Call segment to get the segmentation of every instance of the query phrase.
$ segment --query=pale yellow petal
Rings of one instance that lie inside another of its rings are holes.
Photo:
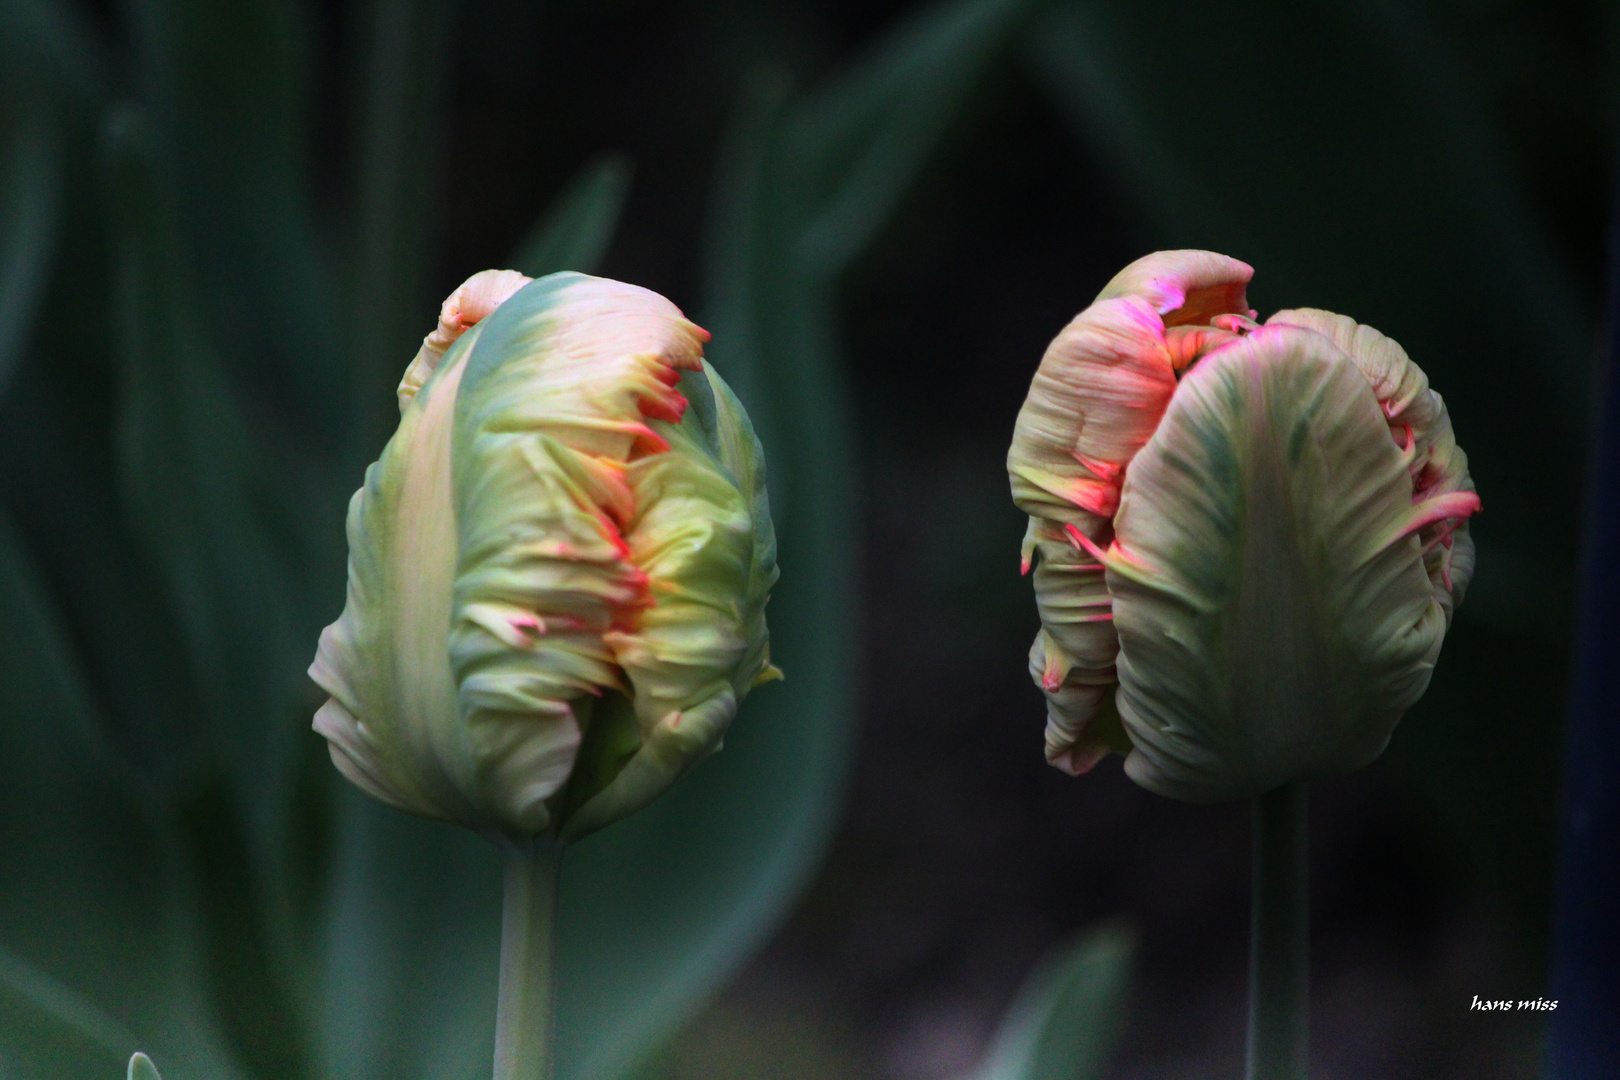
[[[456,688],[445,646],[456,553],[451,474],[451,437],[457,397],[468,351],[479,333],[476,329],[458,342],[405,409],[399,428],[351,501],[348,515],[349,579],[347,603],[341,617],[323,632],[310,675],[333,699],[317,714],[316,729],[330,740],[333,758],[343,772],[369,793],[409,811],[474,827],[485,823],[466,793],[467,776],[459,742]]]
[[[407,369],[396,392],[401,412],[435,370],[447,349],[468,329],[489,315],[502,303],[532,279],[514,270],[485,270],[474,275],[452,292],[441,307],[438,325],[424,340],[419,352]]]

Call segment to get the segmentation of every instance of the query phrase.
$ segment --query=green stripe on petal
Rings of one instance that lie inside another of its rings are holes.
[[[1458,493],[1474,493],[1465,455],[1457,443],[1442,397],[1430,388],[1427,377],[1399,344],[1376,330],[1347,317],[1318,309],[1298,309],[1278,312],[1267,323],[1309,328],[1329,338],[1356,363],[1368,380],[1402,449],[1414,487],[1414,503],[1420,506],[1444,500]],[[1465,593],[1474,565],[1474,550],[1465,515],[1461,518],[1438,518],[1419,530],[1432,587],[1448,618]],[[1477,500],[1467,514],[1477,509]]]
[[[1418,538],[1400,528],[1413,514],[1412,481],[1376,397],[1359,367],[1324,336],[1306,330],[1274,325],[1207,355],[1184,377],[1158,429],[1133,461],[1124,485],[1107,576],[1120,643],[1118,708],[1135,748],[1125,764],[1129,776],[1153,791],[1190,801],[1209,802],[1254,795],[1286,782],[1351,771],[1379,756],[1400,716],[1425,690],[1446,627],[1446,614],[1431,588]]]
[[[452,425],[467,355],[480,334],[476,327],[459,340],[403,412],[399,428],[349,504],[349,583],[347,604],[339,620],[324,630],[310,675],[332,698],[316,715],[315,729],[329,740],[333,760],[343,774],[374,797],[411,812],[476,827],[484,823],[466,795],[457,721],[456,687],[445,646],[457,541],[452,505],[451,464]]]

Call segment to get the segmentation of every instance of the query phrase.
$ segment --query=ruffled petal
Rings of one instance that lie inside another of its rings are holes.
[[[642,746],[605,789],[570,816],[564,831],[573,838],[648,802],[695,763],[717,749],[741,701],[756,683],[779,673],[770,667],[764,608],[777,575],[774,537],[764,485],[763,454],[739,402],[707,363],[702,375],[687,379],[694,406],[680,425],[659,425],[672,451],[636,461],[627,472],[638,509],[625,534],[634,564],[647,574],[649,602],[634,628],[604,635],[628,679]]]
[[[1024,572],[1035,566],[1035,588],[1044,628],[1031,653],[1040,653],[1043,673],[1054,651],[1061,652],[1065,678],[1054,684],[1046,674],[1035,679],[1049,698],[1048,756],[1055,764],[1088,769],[1098,746],[1124,746],[1114,733],[1086,741],[1085,728],[1115,682],[1114,657],[1118,649],[1101,565],[1086,545],[1107,544],[1128,466],[1155,431],[1177,388],[1177,373],[1203,352],[1237,336],[1207,324],[1219,315],[1250,316],[1244,292],[1253,270],[1245,264],[1208,251],[1171,251],[1148,256],[1128,266],[1050,343],[1019,415],[1007,464],[1014,502],[1032,517],[1022,556]],[[1201,323],[1204,329],[1166,339],[1167,327]]]
[[[1253,268],[1238,260],[1213,252],[1197,250],[1178,250],[1152,253],[1130,264],[1117,274],[1098,295],[1097,301],[1134,296],[1145,301],[1164,318],[1165,326],[1209,324],[1214,317],[1225,314],[1256,315],[1248,307],[1246,289],[1253,276]]]
[[[1474,550],[1467,519],[1480,508],[1465,454],[1458,445],[1442,397],[1430,388],[1427,377],[1398,343],[1374,329],[1344,316],[1317,309],[1294,309],[1273,314],[1267,324],[1301,326],[1328,337],[1355,362],[1371,386],[1386,417],[1392,437],[1402,449],[1413,486],[1413,502],[1428,519],[1418,532],[1425,554],[1425,563],[1435,595],[1449,618],[1464,595],[1474,567]]]
[[[500,829],[529,836],[551,826],[549,800],[568,780],[581,739],[581,719],[573,702],[621,685],[618,660],[608,636],[636,626],[652,603],[648,576],[635,562],[624,532],[639,510],[630,472],[647,452],[666,460],[667,440],[649,427],[649,415],[680,417],[686,402],[673,388],[681,369],[699,368],[703,336],[669,301],[647,290],[577,274],[558,274],[526,286],[481,325],[456,410],[453,471],[459,558],[449,622],[449,656],[457,687],[470,796]]]
[[[396,392],[401,413],[435,370],[447,349],[468,329],[492,313],[509,297],[533,279],[513,270],[486,270],[474,275],[455,290],[442,304],[438,324],[424,340],[419,352],[407,369]]]

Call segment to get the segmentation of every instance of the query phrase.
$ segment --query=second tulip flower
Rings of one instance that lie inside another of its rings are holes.
[[[1124,269],[1048,347],[1021,412],[1007,462],[1014,500],[1030,517],[1022,564],[1033,573],[1043,627],[1031,651],[1031,673],[1048,698],[1047,757],[1067,772],[1084,772],[1110,751],[1126,753],[1126,773],[1149,790],[1188,801],[1210,802],[1257,795],[1280,785],[1358,769],[1380,755],[1400,717],[1425,691],[1452,613],[1474,568],[1466,521],[1480,506],[1443,403],[1398,343],[1341,315],[1310,309],[1280,312],[1259,326],[1245,296],[1252,268],[1210,251],[1172,251],[1149,256]]]

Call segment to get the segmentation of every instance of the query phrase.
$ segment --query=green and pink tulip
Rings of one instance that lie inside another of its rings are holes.
[[[760,448],[740,403],[701,355],[708,335],[665,299],[644,289],[574,273],[533,281],[513,271],[485,271],[454,292],[400,385],[401,425],[349,506],[349,599],[341,617],[324,631],[310,675],[331,697],[314,718],[338,768],[361,789],[390,805],[520,843],[540,835],[574,838],[638,809],[715,748],[749,688],[773,676],[763,609],[778,572]]]
[[[1127,775],[1154,792],[1199,803],[1255,796],[1284,784],[1358,769],[1382,753],[1399,718],[1425,691],[1453,611],[1474,568],[1467,519],[1481,507],[1442,400],[1396,342],[1348,318],[1312,309],[1282,311],[1259,326],[1245,298],[1251,267],[1208,251],[1151,254],[1123,270],[1048,347],[1019,417],[1007,464],[1015,503],[1030,516],[1022,563],[1032,569],[1043,628],[1030,651],[1032,674],[1048,698],[1047,757],[1065,771],[1083,773],[1109,752],[1125,753]]]

